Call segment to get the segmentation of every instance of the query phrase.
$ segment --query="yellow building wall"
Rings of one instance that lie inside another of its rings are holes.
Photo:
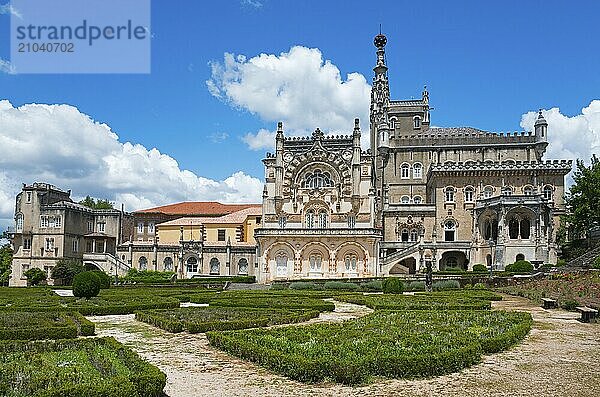
[[[248,217],[244,223],[244,233],[245,241],[254,244],[256,243],[254,237],[254,232],[256,228],[260,227],[260,223],[256,222],[257,218],[261,218],[256,216],[250,216],[252,217]]]
[[[218,230],[225,229],[225,243],[230,239],[232,244],[236,242],[238,226],[242,226],[244,233],[244,242],[249,242],[255,245],[254,233],[255,229],[261,226],[256,220],[261,216],[250,216],[241,224],[204,224],[204,228],[206,236],[204,241],[208,243],[214,242],[218,242]],[[180,239],[180,225],[171,225],[167,226],[158,224],[157,227],[157,233],[159,244],[178,244]],[[199,241],[201,238],[200,231],[201,225],[183,226],[183,236],[184,240],[194,240]]]
[[[218,229],[225,229],[225,242],[227,242],[229,238],[233,244],[236,242],[236,229],[238,225],[234,224],[208,224],[204,226],[206,235],[205,242],[209,243],[218,241]]]
[[[179,225],[165,226],[157,225],[157,232],[159,244],[179,244],[181,234]],[[200,226],[184,226],[184,230],[183,235],[184,240],[194,240],[199,241],[201,237],[200,232]]]

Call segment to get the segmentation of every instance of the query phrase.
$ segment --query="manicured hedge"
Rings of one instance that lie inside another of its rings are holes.
[[[46,341],[14,341],[0,342],[0,395],[8,395],[12,397],[123,397],[158,397],[163,395],[162,391],[166,383],[166,376],[156,367],[143,360],[135,353],[112,338],[91,338],[85,339]]]
[[[94,324],[77,312],[0,312],[0,340],[24,340],[47,339],[66,339],[75,338],[79,335],[86,336],[93,335],[95,330]]]
[[[482,353],[492,353],[508,348],[523,339],[531,327],[532,319],[528,313],[496,311],[377,311],[364,317],[338,324],[318,324],[303,326],[219,332],[208,332],[207,337],[212,345],[241,358],[250,360],[293,379],[305,382],[319,382],[327,380],[353,385],[365,383],[373,376],[384,376],[392,378],[418,378],[435,376],[455,372],[480,361]]]
[[[229,282],[234,283],[244,283],[251,284],[256,282],[255,276],[216,276],[212,277],[208,276],[206,277],[198,277],[187,279],[177,279],[176,282],[179,283],[202,283],[204,284],[221,283]]]
[[[226,307],[276,308],[285,309],[302,309],[322,311],[333,311],[335,307],[334,303],[318,299],[321,298],[336,296],[334,292],[319,294],[322,291],[299,291],[287,290],[285,291],[229,291],[218,293],[212,296],[208,296],[203,294],[192,296],[190,301],[196,303],[207,303],[211,306]]]
[[[170,332],[176,332],[187,331],[191,333],[207,332],[213,330],[232,330],[270,326],[278,324],[295,323],[305,321],[318,316],[319,312],[315,310],[294,310],[241,308],[207,307],[191,307],[175,309],[136,312],[136,319],[153,325]]]

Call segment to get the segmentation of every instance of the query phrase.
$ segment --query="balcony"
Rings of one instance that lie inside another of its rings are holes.
[[[276,236],[360,236],[380,238],[382,237],[380,229],[370,228],[337,228],[333,229],[329,228],[323,229],[316,228],[312,229],[304,228],[261,228],[255,230],[255,237]]]

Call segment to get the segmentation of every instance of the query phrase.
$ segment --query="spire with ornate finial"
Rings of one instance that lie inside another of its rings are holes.
[[[542,113],[542,109],[539,109],[538,116],[538,117],[534,125],[536,139],[539,140],[547,140],[547,130],[548,124]]]
[[[313,132],[312,136],[313,140],[322,140],[324,137],[324,133],[318,128]]]
[[[388,79],[387,74],[388,69],[386,65],[385,52],[385,47],[387,43],[387,37],[381,33],[381,26],[380,33],[374,37],[374,44],[377,49],[377,61],[376,65],[373,69],[374,73],[371,95],[370,117],[371,129],[371,150],[375,155],[377,151],[377,143],[379,132],[377,131],[379,125],[386,121],[386,115],[390,96]]]

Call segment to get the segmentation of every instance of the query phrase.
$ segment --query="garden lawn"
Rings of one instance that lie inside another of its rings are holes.
[[[160,397],[166,382],[166,376],[156,367],[142,360],[133,352],[112,338],[92,338],[88,339],[20,342],[0,342],[0,395],[8,397],[48,397],[52,396],[87,397],[105,397],[109,396],[130,397]]]
[[[94,324],[77,312],[19,312],[7,311],[5,312],[0,312],[0,340],[23,340],[46,339],[62,339],[75,338],[79,335],[86,336],[94,335],[95,328]]]
[[[208,332],[207,337],[212,345],[241,358],[254,361],[263,366],[296,380],[306,382],[319,382],[327,380],[353,385],[367,383],[374,375],[394,378],[415,378],[435,376],[455,372],[480,361],[482,354],[496,352],[506,349],[522,340],[529,331],[532,323],[531,316],[527,313],[496,311],[444,311],[431,311],[377,311],[364,317],[339,324],[321,324],[235,331]]]
[[[183,308],[136,312],[136,319],[153,325],[170,332],[180,332],[184,330],[193,333],[206,332],[212,330],[231,330],[271,326],[278,324],[294,323],[306,321],[319,315],[319,311],[315,310],[258,309],[254,308],[224,307],[189,307]]]

